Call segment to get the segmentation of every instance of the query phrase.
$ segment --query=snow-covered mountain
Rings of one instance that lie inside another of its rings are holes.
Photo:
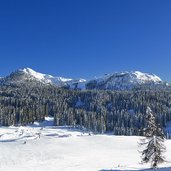
[[[163,81],[157,76],[153,74],[142,73],[142,72],[137,71],[133,71],[127,72],[129,71],[123,72],[119,72],[111,74],[107,74],[101,77],[93,79],[89,79],[91,80],[87,81],[84,79],[75,79],[59,77],[46,74],[44,74],[37,72],[32,69],[28,68],[23,68],[25,69],[20,69],[16,71],[11,73],[8,77],[0,78],[0,82],[1,84],[22,83],[26,81],[39,82],[46,85],[49,84],[55,85],[59,87],[66,87],[72,89],[89,89],[110,90],[128,90],[141,86],[146,86],[155,87],[153,86],[162,87],[166,87],[171,84],[166,83]]]
[[[86,84],[86,88],[89,89],[94,89],[113,90],[125,90],[130,89],[144,85],[153,86],[158,86],[162,85],[163,86],[167,84],[163,81],[157,76],[153,74],[141,73],[143,72],[135,71],[126,72],[128,71],[124,72],[119,72],[111,74],[108,74],[102,77],[91,80]]]
[[[39,82],[43,84],[51,84],[56,85],[60,87],[64,87],[66,86],[73,85],[75,83],[80,83],[86,81],[83,79],[75,79],[60,77],[56,77],[51,75],[45,74],[44,74],[37,72],[30,68],[23,68],[25,69],[20,69],[14,72],[13,72],[8,76],[2,79],[1,78],[1,83],[5,84],[18,83],[22,83],[26,81],[30,81],[35,82],[33,81]]]

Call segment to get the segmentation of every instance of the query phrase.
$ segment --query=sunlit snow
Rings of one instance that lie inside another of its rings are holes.
[[[80,131],[80,130],[69,127],[57,127],[53,126],[53,118],[48,117],[44,122],[40,123],[36,122],[32,125],[23,127],[24,126],[16,127],[13,126],[9,127],[0,127],[0,170],[3,171],[113,171],[138,170],[145,169],[149,168],[149,165],[140,165],[140,155],[138,152],[138,147],[137,143],[141,137],[131,136],[130,137],[126,136],[100,135],[93,135],[92,133]],[[165,169],[161,169],[161,171],[171,171],[171,162],[171,141],[167,139],[166,144],[167,148],[166,157],[168,162],[160,166],[162,167],[166,167]]]

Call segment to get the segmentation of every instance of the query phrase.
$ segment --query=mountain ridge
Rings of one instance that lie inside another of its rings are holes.
[[[163,85],[161,86],[166,86],[170,85],[170,83],[162,81],[162,79],[156,75],[154,74],[145,73],[138,71],[130,71],[116,72],[109,74],[105,74],[104,76],[93,78],[95,79],[86,80],[81,78],[79,79],[66,78],[58,76],[53,76],[48,74],[44,74],[37,72],[30,68],[22,68],[24,69],[19,69],[11,73],[10,75],[3,78],[0,77],[0,80],[1,84],[7,84],[19,83],[27,81],[35,81],[47,85],[51,84],[60,87],[66,87],[70,89],[78,89],[83,90],[87,89],[108,90],[129,90],[143,85],[147,85],[153,87]]]

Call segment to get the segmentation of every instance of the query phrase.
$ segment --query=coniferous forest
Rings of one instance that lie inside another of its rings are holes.
[[[46,85],[29,81],[28,82],[19,84],[1,85],[0,88],[0,124],[4,126],[15,125],[24,125],[38,121],[43,121],[45,116],[54,116],[54,125],[60,126],[67,125],[84,129],[86,129],[95,133],[103,133],[110,132],[116,135],[142,135],[142,129],[146,126],[145,115],[147,106],[149,106],[156,115],[158,122],[163,126],[165,126],[167,122],[171,120],[171,91],[168,89],[147,89],[143,87],[142,88],[126,91],[86,90],[70,90],[63,88],[59,88],[52,85]]]

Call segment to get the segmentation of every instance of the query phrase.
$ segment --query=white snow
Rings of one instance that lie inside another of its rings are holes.
[[[136,76],[136,78],[145,82],[145,81],[149,81],[160,82],[162,81],[159,77],[154,74],[150,74],[144,73],[137,71],[131,73]]]
[[[143,73],[139,71],[129,71],[131,72],[126,71],[124,72],[118,72],[110,74],[106,74],[106,75],[100,77],[96,77],[95,79],[89,81],[89,82],[93,82],[95,81],[98,85],[102,85],[104,87],[101,89],[117,89],[121,90],[133,88],[135,86],[143,84],[161,84],[163,81],[157,76],[153,74]]]
[[[30,68],[26,68],[22,69],[19,69],[20,72],[23,72],[31,78],[35,79],[43,83],[47,84],[51,83],[49,84],[54,84],[58,86],[65,86],[75,83],[73,82],[82,83],[86,81],[87,80],[81,79],[76,79],[76,80],[69,78],[59,77],[51,76],[53,75],[44,74],[37,72]]]
[[[123,81],[123,77],[125,81],[129,81],[134,83],[135,82],[143,83],[148,82],[155,82],[157,83],[162,81],[159,77],[154,74],[143,73],[139,71],[125,71],[123,72],[118,72],[111,74],[105,74],[107,75],[94,79],[97,80],[99,82],[104,81],[108,79],[113,76],[115,79],[115,81]]]
[[[23,68],[25,69],[20,69],[20,71],[22,71],[27,74],[34,77],[35,78],[41,81],[43,81],[47,83],[53,83],[54,81],[58,81],[65,82],[73,80],[69,78],[57,77],[51,76],[53,75],[44,74],[37,72],[30,68]]]
[[[23,68],[25,69],[21,69],[21,71],[25,72],[25,73],[30,75],[36,78],[41,80],[44,79],[45,79],[46,74],[39,73],[35,71],[30,68]],[[49,75],[48,75],[51,79],[53,76]]]
[[[44,84],[51,84],[56,85],[59,87],[67,87],[73,89],[77,89],[84,90],[88,88],[87,85],[90,83],[96,83],[94,87],[94,89],[104,89],[115,90],[113,89],[120,90],[124,90],[131,89],[135,87],[143,84],[147,84],[150,86],[159,85],[164,86],[162,85],[168,86],[171,84],[164,82],[157,76],[153,74],[143,73],[139,71],[133,71],[127,72],[129,71],[121,72],[117,72],[110,74],[105,74],[104,76],[98,77],[93,78],[95,79],[86,80],[81,78],[77,79],[67,78],[54,76],[37,72],[30,68],[23,68],[25,69],[20,69],[15,72],[14,72],[12,76],[17,76],[17,71],[22,72],[26,75],[22,75],[21,79],[18,79],[18,76],[16,80],[12,77],[11,82],[13,82],[13,80],[21,82],[27,80],[35,80],[39,81]],[[10,82],[10,76],[7,76],[7,77],[0,79],[4,83],[5,81]]]
[[[23,69],[19,69],[19,71],[23,72],[30,78],[36,79],[41,82],[47,84],[54,84],[61,87],[62,86],[68,86],[72,89],[79,88],[77,89],[85,90],[86,88],[86,84],[96,80],[97,84],[100,84],[105,86],[101,89],[121,89],[119,90],[125,89],[129,89],[137,85],[146,84],[159,84],[163,82],[159,77],[153,74],[143,73],[139,71],[133,71],[127,72],[129,71],[122,72],[118,72],[110,74],[106,74],[105,76],[98,77],[100,78],[90,79],[89,81],[85,81],[87,80],[81,78],[79,79],[74,79],[61,77],[57,77],[50,75],[37,72],[30,68],[25,68]]]
[[[102,135],[90,135],[86,132],[82,132],[76,129],[72,129],[69,127],[58,127],[52,126],[53,122],[53,118],[46,118],[46,121],[39,123],[37,122],[32,125],[24,127],[13,127],[15,126],[7,127],[0,127],[0,171],[123,171],[127,170],[131,171],[136,170],[140,170],[149,168],[149,165],[140,165],[140,155],[137,150],[138,148],[137,142],[139,141],[140,137],[132,136],[128,137],[124,136]],[[168,162],[160,166],[166,168],[162,169],[159,169],[159,171],[171,171],[171,140],[167,140],[165,144],[166,144],[167,148],[166,157]]]

